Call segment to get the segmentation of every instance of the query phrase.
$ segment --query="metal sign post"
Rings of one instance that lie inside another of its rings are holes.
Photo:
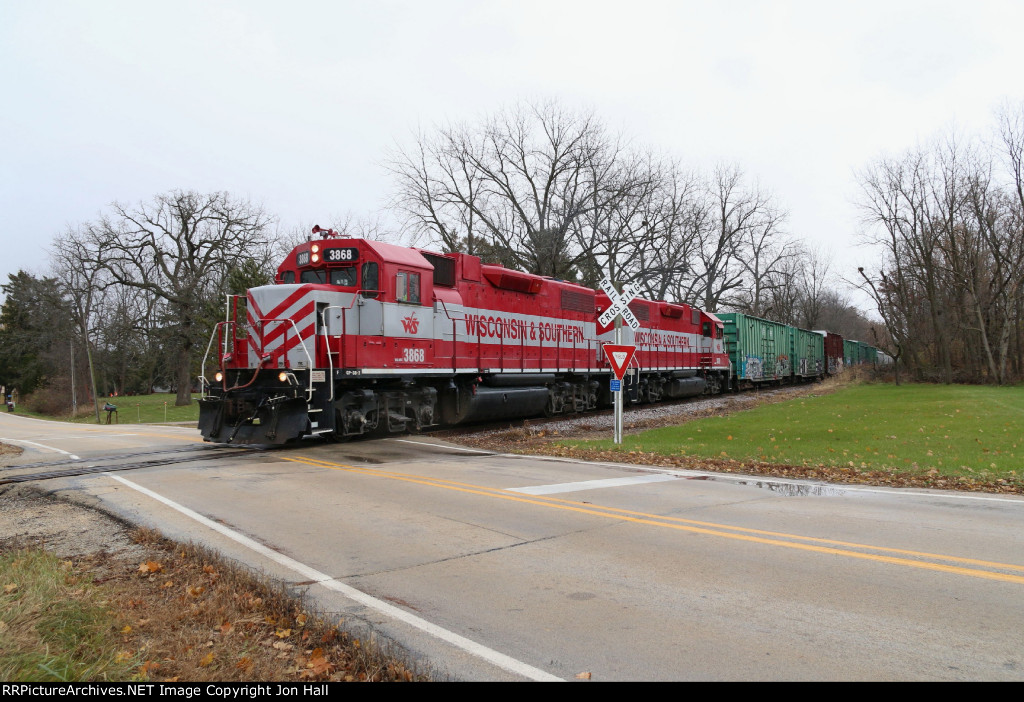
[[[614,418],[613,443],[617,445],[622,444],[622,439],[624,402],[623,393],[621,387],[621,378],[619,378],[619,387],[614,393]],[[615,319],[615,341],[616,345],[621,345],[622,341],[622,320],[618,315]]]
[[[625,320],[633,330],[640,329],[640,324],[627,305],[638,295],[639,290],[635,285],[627,284],[619,294],[609,279],[601,280],[601,287],[610,300],[610,307],[602,313],[598,321],[601,326],[606,326],[615,321],[615,348],[605,345],[604,350],[612,367],[617,380],[612,380],[611,390],[614,394],[614,444],[622,444],[624,399],[622,389],[622,378],[636,350],[636,346],[626,346],[622,344],[622,321]]]

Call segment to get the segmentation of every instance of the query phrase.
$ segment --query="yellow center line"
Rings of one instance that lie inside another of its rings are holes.
[[[430,486],[517,502],[542,506],[612,519],[749,542],[854,558],[994,580],[1024,584],[1024,576],[986,571],[957,566],[854,551],[836,547],[859,548],[1004,569],[1024,570],[1022,566],[935,554],[859,544],[689,520],[621,509],[540,496],[526,496],[506,490],[369,468],[364,468],[303,457],[296,458],[282,457],[286,460],[309,465]],[[800,543],[796,541],[782,541],[768,536],[802,540],[813,543]]]
[[[654,514],[606,506],[590,505],[606,511],[679,523],[719,529],[724,529],[763,536],[802,540],[808,542],[920,557],[994,568],[1024,571],[1024,566],[997,562],[864,544],[749,528]],[[517,495],[522,493],[501,488],[495,488],[438,478],[431,478],[392,471],[364,467],[360,468],[307,457],[303,457],[303,461],[319,463],[328,468],[341,467],[346,469],[384,477],[413,478],[429,481],[433,483],[455,485],[480,490]],[[533,497],[539,501],[576,505],[588,504],[562,498],[538,495]]]

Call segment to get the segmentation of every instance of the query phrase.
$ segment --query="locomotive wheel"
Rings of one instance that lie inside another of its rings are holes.
[[[339,409],[335,409],[335,430],[328,434],[323,435],[329,442],[336,443],[341,443],[349,441],[352,437],[344,434],[344,427],[342,415]]]

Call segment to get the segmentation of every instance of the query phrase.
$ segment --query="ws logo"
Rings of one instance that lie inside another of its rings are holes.
[[[405,332],[411,334],[416,334],[418,330],[419,321],[413,313],[401,320],[402,325]]]

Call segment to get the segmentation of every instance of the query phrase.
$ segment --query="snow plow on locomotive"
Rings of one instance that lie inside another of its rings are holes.
[[[244,299],[229,298],[227,318],[214,329],[203,365],[199,428],[207,441],[241,444],[281,444],[310,433],[340,440],[370,433],[400,432],[463,422],[579,412],[610,405],[610,369],[602,347],[614,341],[614,330],[596,320],[611,302],[604,293],[564,281],[529,274],[482,262],[478,257],[460,253],[443,254],[367,240],[339,238],[334,231],[316,228],[323,238],[297,246],[279,267],[274,284],[250,289]],[[629,306],[642,325],[637,330],[623,329],[624,343],[637,345],[637,371],[631,378],[630,399],[644,403],[728,390],[731,372],[720,319],[687,305],[636,299]],[[217,360],[213,378],[205,377],[211,357]]]

